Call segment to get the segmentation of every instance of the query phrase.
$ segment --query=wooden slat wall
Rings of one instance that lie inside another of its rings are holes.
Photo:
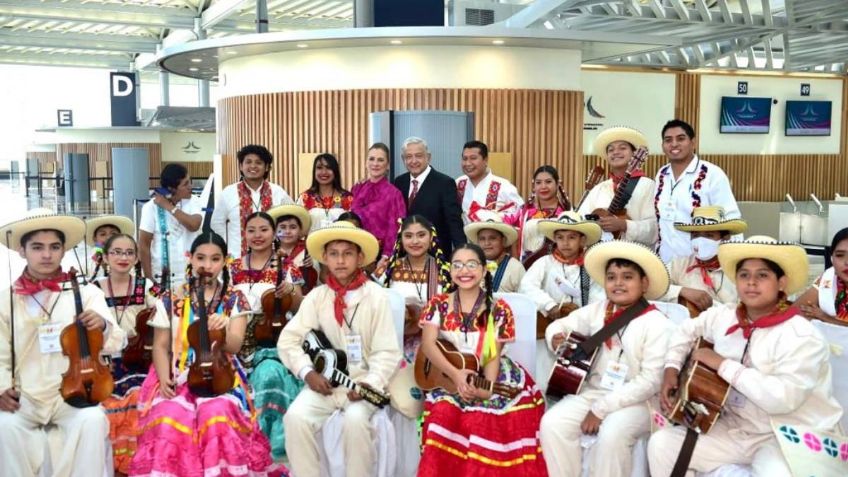
[[[41,173],[52,173],[55,171],[56,163],[56,152],[48,151],[33,151],[29,152],[26,152],[26,159],[38,159],[40,167]],[[26,172],[26,164],[21,164],[21,172]]]
[[[677,73],[676,78],[675,101],[675,117],[683,120],[691,124],[697,133],[699,129],[700,95],[701,75],[692,73]],[[700,134],[696,134],[696,148],[699,140]]]
[[[158,143],[62,143],[56,145],[56,157],[62,161],[65,153],[85,153],[89,154],[89,165],[92,175],[95,168],[95,163],[101,161],[105,161],[107,165],[108,176],[111,176],[111,151],[113,147],[126,147],[147,148],[149,153],[149,166],[151,176],[158,176],[161,167],[161,145]]]
[[[523,196],[528,194],[533,170],[543,164],[551,164],[558,168],[567,189],[583,180],[582,139],[583,93],[577,91],[470,89],[389,89],[274,93],[226,98],[218,102],[218,150],[224,157],[224,186],[233,182],[238,178],[235,154],[241,146],[251,143],[264,144],[276,158],[270,180],[281,185],[293,195],[301,191],[294,191],[298,153],[312,151],[325,151],[335,154],[340,160],[343,186],[349,187],[364,176],[369,113],[388,110],[440,110],[471,111],[475,112],[475,136],[488,144],[491,151],[512,152],[515,182]]]

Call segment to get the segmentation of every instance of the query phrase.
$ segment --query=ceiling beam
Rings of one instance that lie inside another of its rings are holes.
[[[536,0],[504,21],[503,26],[510,28],[526,28],[541,20],[557,9],[568,9],[581,2],[578,0]]]
[[[128,55],[126,58],[116,57],[112,58],[108,57],[88,55],[54,54],[48,54],[27,52],[23,54],[0,52],[0,64],[30,65],[49,66],[78,67],[108,69],[119,69],[128,70],[131,64],[131,60]]]
[[[34,47],[63,48],[85,50],[110,51],[132,53],[155,53],[158,39],[151,37],[143,37],[124,35],[118,35],[51,32],[46,31],[6,32],[0,29],[0,45]]]
[[[255,3],[250,0],[220,0],[214,3],[201,13],[201,27],[205,30],[212,28],[228,18],[248,3]]]

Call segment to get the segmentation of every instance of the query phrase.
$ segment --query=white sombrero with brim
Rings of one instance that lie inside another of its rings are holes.
[[[300,222],[302,231],[308,231],[311,226],[311,218],[306,208],[299,205],[291,204],[287,204],[274,207],[268,210],[267,213],[274,219],[275,223],[281,216],[292,216],[297,217]]]
[[[506,246],[510,246],[518,239],[518,232],[516,228],[503,222],[502,215],[493,210],[481,209],[475,212],[476,220],[464,226],[464,232],[469,242],[476,244],[478,243],[478,233],[482,230],[489,229],[494,230],[502,234],[506,239]]]
[[[41,230],[57,230],[63,233],[65,237],[64,247],[65,251],[72,249],[85,238],[85,222],[78,217],[67,215],[59,215],[49,209],[43,208],[29,210],[24,217],[0,227],[0,243],[12,250],[18,250],[21,246],[20,240],[25,235],[31,232]]]
[[[692,214],[692,219],[690,223],[675,223],[674,227],[678,230],[686,232],[709,232],[714,231],[727,232],[733,235],[743,233],[747,230],[747,223],[741,219],[727,219],[723,206],[704,206],[693,209]]]
[[[769,236],[757,235],[742,241],[726,241],[719,244],[718,255],[719,263],[726,276],[735,284],[737,267],[740,262],[747,259],[764,259],[776,263],[783,271],[787,278],[787,288],[783,291],[789,296],[806,288],[809,277],[809,261],[805,250],[799,245],[793,242],[780,242]]]
[[[606,151],[609,144],[618,141],[625,141],[629,143],[636,149],[643,147],[648,148],[647,138],[639,131],[628,127],[619,126],[609,128],[599,133],[593,143],[594,153],[601,156],[606,157]]]
[[[602,235],[602,229],[596,222],[587,220],[575,212],[571,211],[565,211],[556,220],[550,219],[540,221],[538,224],[539,231],[550,240],[554,241],[554,233],[561,230],[568,230],[575,231],[582,234],[586,237],[586,247],[590,246],[598,242]]]
[[[626,259],[639,265],[645,273],[649,281],[648,289],[645,294],[645,299],[652,300],[660,298],[667,292],[670,282],[668,271],[659,256],[647,247],[637,242],[614,240],[596,244],[586,252],[584,260],[586,271],[595,282],[603,286],[606,276],[606,271],[609,261],[615,259]]]
[[[95,245],[94,237],[97,229],[105,225],[110,225],[118,229],[121,233],[135,237],[135,225],[129,218],[118,215],[105,215],[87,219],[85,222],[86,227],[85,240],[88,245]]]
[[[309,255],[320,263],[324,263],[323,260],[324,248],[328,243],[336,241],[345,241],[353,243],[359,246],[364,256],[364,261],[363,265],[368,265],[376,260],[379,250],[379,245],[377,239],[370,233],[363,229],[358,228],[348,222],[336,222],[328,226],[310,233],[306,240],[306,247]]]

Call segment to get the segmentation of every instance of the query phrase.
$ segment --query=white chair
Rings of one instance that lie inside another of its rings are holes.
[[[405,318],[405,299],[400,293],[392,289],[386,289],[389,300],[392,313],[394,320],[395,329],[400,347],[403,348],[403,338]]]
[[[668,317],[675,325],[679,325],[684,322],[690,319],[690,315],[687,308],[682,305],[675,303],[652,301],[651,304],[655,305],[657,309]]]
[[[53,477],[54,461],[60,456],[64,447],[63,434],[60,428],[53,425],[49,425],[42,428],[41,431],[44,437],[44,457],[42,465],[39,472],[38,477]],[[107,435],[105,446],[106,453],[102,468],[102,477],[114,477],[113,456],[113,448],[110,440]],[[93,475],[97,475],[97,470],[95,469]]]
[[[535,338],[536,320],[536,307],[532,300],[525,296],[517,293],[496,293],[493,297],[503,299],[510,307],[515,317],[516,339],[507,349],[506,354],[524,367],[538,383],[536,364],[536,351],[537,343]]]

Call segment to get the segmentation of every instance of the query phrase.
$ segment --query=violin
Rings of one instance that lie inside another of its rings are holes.
[[[63,329],[60,336],[60,342],[64,355],[68,357],[69,363],[67,371],[63,373],[60,392],[65,402],[74,407],[81,408],[94,406],[110,397],[114,387],[113,377],[109,367],[100,357],[104,340],[103,332],[99,329],[91,330],[86,328],[79,318],[83,311],[82,299],[77,278],[77,271],[72,267],[69,276],[74,296],[76,314],[73,323]]]
[[[254,337],[259,345],[265,347],[271,347],[275,346],[281,332],[287,323],[286,315],[292,307],[293,301],[291,294],[288,294],[281,297],[276,296],[276,291],[283,282],[286,274],[285,267],[280,255],[282,251],[278,251],[277,256],[277,272],[275,288],[265,291],[261,298],[261,305],[264,317],[254,328]]]
[[[143,310],[136,315],[135,331],[136,335],[128,340],[128,344],[122,354],[122,362],[129,367],[135,367],[138,369],[148,369],[152,361],[153,335],[153,328],[148,325],[149,320],[152,318],[155,312],[155,308],[151,307]],[[160,286],[163,294],[167,288],[167,281],[169,277],[169,271],[167,265],[162,271]]]
[[[189,389],[195,396],[204,397],[212,397],[226,393],[233,388],[235,380],[235,371],[229,358],[222,349],[226,341],[226,328],[210,330],[208,324],[208,312],[205,300],[205,281],[211,277],[201,269],[197,278],[192,277],[189,295],[194,289],[197,300],[197,310],[198,318],[188,326],[187,335],[189,345],[194,351],[194,360],[190,367],[187,381]],[[196,286],[199,281],[200,287]]]
[[[318,280],[318,273],[314,267],[310,266],[301,266],[300,269],[302,276],[304,280],[304,284],[302,287],[304,296],[313,288],[317,286]],[[308,250],[305,250],[304,261],[306,261],[309,257]]]

